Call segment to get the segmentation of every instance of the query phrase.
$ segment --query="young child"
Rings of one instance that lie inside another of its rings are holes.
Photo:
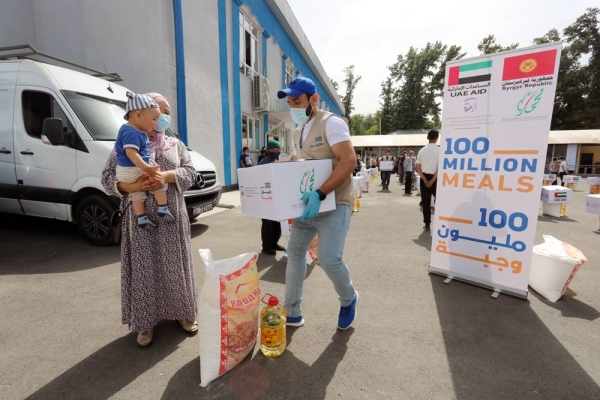
[[[127,92],[126,113],[124,117],[128,122],[120,128],[115,145],[117,163],[116,176],[119,181],[126,183],[134,183],[145,174],[149,175],[151,179],[158,179],[159,167],[152,159],[149,144],[148,134],[156,128],[157,121],[161,114],[158,104],[146,95]],[[129,194],[133,209],[138,219],[138,226],[142,228],[153,228],[157,226],[145,215],[145,201],[147,197],[144,191]],[[158,205],[158,215],[169,222],[173,222],[174,218],[167,206],[167,183],[164,186],[152,192]]]

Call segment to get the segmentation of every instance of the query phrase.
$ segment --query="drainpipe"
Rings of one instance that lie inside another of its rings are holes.
[[[188,145],[187,124],[186,88],[185,65],[184,42],[183,17],[182,0],[173,0],[174,27],[175,39],[176,73],[177,101],[177,121],[180,138],[184,144]]]

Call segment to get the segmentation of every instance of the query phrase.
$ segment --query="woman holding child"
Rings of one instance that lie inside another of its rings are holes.
[[[129,126],[155,126],[145,133],[150,141],[149,149],[153,156],[152,162],[160,167],[152,179],[146,174],[133,183],[120,182],[117,178],[117,157],[114,151],[109,158],[102,173],[102,183],[107,193],[123,199],[123,215],[121,226],[122,323],[127,324],[132,331],[137,332],[137,342],[142,348],[150,345],[153,339],[154,325],[163,320],[177,320],[184,330],[193,334],[197,332],[197,295],[192,258],[190,227],[183,194],[194,182],[196,173],[184,143],[165,134],[170,121],[170,107],[167,99],[157,93],[148,93],[147,98],[153,108],[158,105],[161,117],[154,118],[155,122],[136,124],[139,118],[145,119],[144,110],[128,103],[126,119]],[[145,215],[152,223],[146,225],[139,223],[139,217],[129,203],[129,193],[158,191],[166,185],[167,207],[174,219],[164,218],[154,196],[147,196],[145,202]]]

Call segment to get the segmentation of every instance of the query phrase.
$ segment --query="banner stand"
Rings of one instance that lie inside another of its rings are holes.
[[[492,286],[488,281],[479,280],[471,276],[462,275],[462,274],[441,269],[430,266],[428,268],[429,273],[445,277],[449,279],[456,280],[491,290],[495,292],[514,296],[515,297],[523,299],[527,299],[528,291],[523,291],[516,289],[496,284]],[[492,295],[492,297],[497,298],[497,296]]]

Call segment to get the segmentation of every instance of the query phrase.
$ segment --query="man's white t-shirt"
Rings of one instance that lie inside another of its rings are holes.
[[[337,116],[333,115],[326,120],[326,136],[330,147],[338,143],[351,140],[348,126],[346,122],[341,118]],[[314,121],[314,118],[304,125],[304,129],[302,135],[301,143],[304,143],[306,139]],[[297,152],[294,144],[292,155],[297,156]]]
[[[438,166],[439,158],[439,148],[435,143],[430,143],[420,150],[417,156],[416,164],[421,164],[421,171],[425,174],[435,174],[437,170]]]
[[[560,164],[559,168],[559,172],[568,172],[568,169],[567,164],[565,160],[563,160]]]

